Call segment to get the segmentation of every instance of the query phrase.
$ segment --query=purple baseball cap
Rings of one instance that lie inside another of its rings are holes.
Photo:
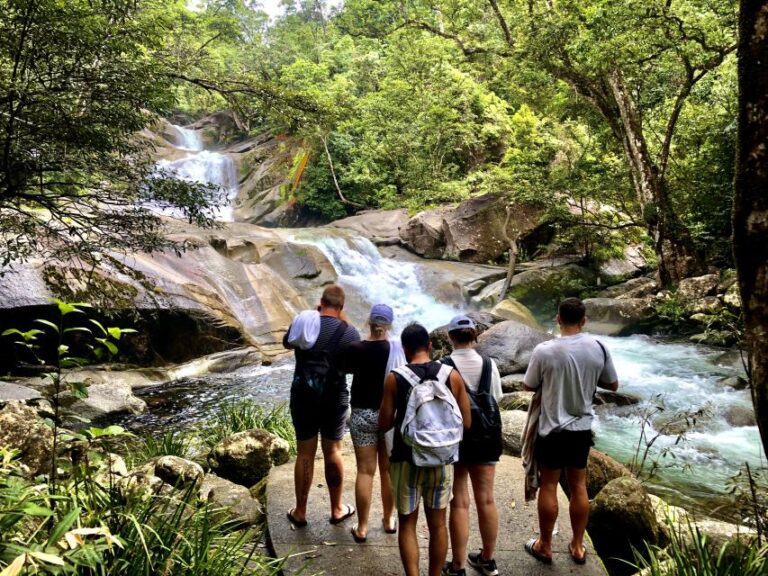
[[[377,304],[372,307],[369,318],[369,321],[377,324],[391,325],[394,320],[394,313],[391,307],[385,304]]]

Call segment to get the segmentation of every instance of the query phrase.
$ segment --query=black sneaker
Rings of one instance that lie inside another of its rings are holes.
[[[455,571],[452,566],[452,562],[448,561],[450,562],[446,562],[441,572],[442,576],[466,576],[466,572],[464,568],[459,569]]]
[[[499,573],[494,559],[486,560],[482,559],[482,551],[475,553],[468,553],[468,563],[482,574],[485,576],[498,576]]]

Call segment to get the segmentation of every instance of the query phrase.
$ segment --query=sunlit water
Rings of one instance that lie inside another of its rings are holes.
[[[191,182],[198,182],[215,186],[217,191],[212,198],[220,205],[214,210],[213,217],[218,221],[233,221],[233,203],[238,191],[238,175],[232,158],[225,154],[213,151],[204,150],[203,142],[198,131],[178,126],[173,127],[178,133],[178,137],[175,147],[188,153],[184,156],[174,160],[160,160],[157,164],[158,169],[169,172],[179,179]],[[161,211],[166,215],[177,217],[182,215],[177,211],[165,209]]]

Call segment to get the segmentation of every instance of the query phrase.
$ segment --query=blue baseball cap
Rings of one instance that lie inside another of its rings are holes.
[[[448,326],[448,333],[455,330],[470,329],[476,329],[476,324],[469,316],[465,315],[458,315],[452,318]]]
[[[391,307],[385,304],[377,304],[372,307],[368,321],[379,324],[391,325],[394,320],[394,313]]]

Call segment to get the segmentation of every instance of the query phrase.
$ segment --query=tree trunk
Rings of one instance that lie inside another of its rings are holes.
[[[734,240],[734,252],[744,313],[749,374],[755,411],[764,449],[768,453],[768,0],[741,0],[739,58],[738,70],[739,88],[738,142],[733,220]]]
[[[607,84],[610,88],[612,98],[615,102],[621,120],[620,129],[625,155],[629,163],[631,177],[649,232],[654,240],[655,248],[659,261],[659,274],[663,285],[675,284],[685,277],[702,274],[706,271],[703,255],[694,248],[690,233],[674,211],[670,203],[665,180],[659,176],[658,168],[650,155],[644,135],[640,116],[620,71],[614,70],[607,79]]]

